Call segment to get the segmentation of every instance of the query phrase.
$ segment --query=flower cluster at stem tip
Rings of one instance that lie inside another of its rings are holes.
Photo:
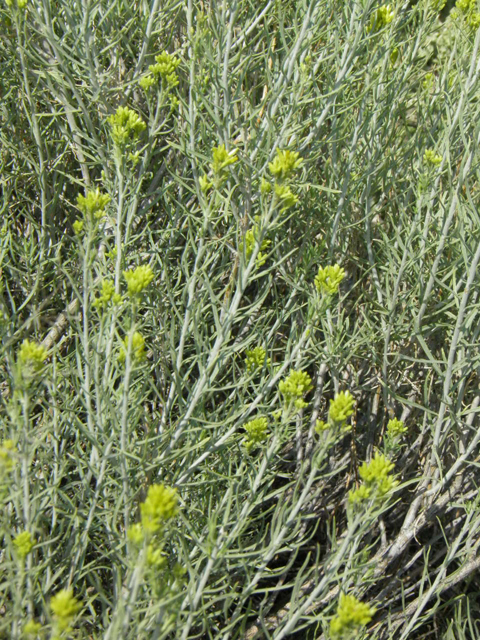
[[[162,484],[154,484],[149,487],[146,500],[140,504],[141,521],[135,524],[130,527],[127,534],[129,539],[136,544],[140,544],[146,535],[155,534],[161,532],[166,523],[174,517],[178,512],[178,495],[176,489],[168,487]]]
[[[279,383],[279,392],[283,395],[285,403],[288,407],[292,404],[299,410],[309,405],[303,400],[303,396],[313,388],[312,381],[307,372],[291,370],[289,376]]]
[[[433,73],[431,72],[427,72],[424,77],[424,79],[422,83],[422,87],[425,91],[429,92],[433,87],[435,82],[435,77]]]
[[[338,428],[343,432],[347,432],[351,430],[351,425],[347,424],[347,420],[354,413],[354,399],[350,392],[348,391],[336,394],[334,398],[330,400],[330,406],[328,416],[328,423],[317,419],[316,426],[317,433],[321,433],[321,432],[331,428]]]
[[[74,597],[72,589],[62,589],[50,599],[50,607],[56,622],[60,630],[65,631],[69,628],[74,618],[80,609],[81,605],[78,600]]]
[[[154,276],[152,268],[148,265],[144,265],[123,272],[123,274],[127,283],[128,295],[132,297],[139,296],[150,283],[153,280]]]
[[[431,149],[427,149],[424,153],[423,159],[424,163],[431,166],[436,167],[440,166],[442,159],[443,159],[441,155],[435,153],[435,151]]]
[[[262,368],[264,364],[269,365],[271,360],[270,358],[266,358],[266,352],[264,348],[260,346],[258,346],[246,351],[246,355],[245,362],[247,371],[253,371]]]
[[[318,293],[330,296],[334,295],[338,292],[339,286],[345,276],[345,271],[337,264],[333,265],[330,265],[324,268],[320,266],[314,281]]]
[[[118,147],[123,148],[129,143],[134,142],[146,128],[146,124],[136,112],[127,107],[118,107],[116,112],[110,116],[107,120],[111,127],[111,133],[113,141]]]
[[[374,33],[380,30],[392,22],[395,16],[395,12],[392,9],[390,4],[384,5],[375,10],[371,17],[370,22],[367,26],[366,29],[368,33],[372,32]]]
[[[145,341],[143,337],[140,333],[136,331],[132,336],[132,342],[131,353],[132,357],[135,361],[140,362],[144,360],[146,356],[145,353]],[[123,341],[123,347],[122,347],[118,357],[120,362],[123,363],[125,362],[127,354],[129,341],[129,337],[127,335]]]
[[[218,187],[222,186],[228,177],[228,167],[234,164],[238,161],[237,150],[227,151],[224,143],[220,145],[212,148],[212,162],[209,164],[213,175],[211,181],[206,174],[199,178],[200,187],[203,193],[207,193],[213,186]]]
[[[332,423],[339,424],[345,423],[349,416],[353,415],[353,409],[354,401],[352,396],[349,391],[341,392],[335,396],[334,400],[330,400],[329,419]]]
[[[24,560],[26,556],[30,553],[34,546],[35,542],[30,532],[26,531],[20,533],[14,538],[13,543],[16,549],[16,552],[21,560]]]
[[[42,345],[26,339],[22,343],[18,355],[19,362],[30,370],[36,373],[41,370],[48,355],[46,348]]]
[[[267,430],[268,422],[266,417],[259,417],[248,422],[244,425],[247,435],[242,442],[247,452],[250,452],[252,448],[256,447],[266,440],[267,436]]]
[[[98,188],[95,190],[91,190],[87,191],[85,197],[80,194],[77,197],[77,208],[86,216],[98,220],[102,218],[105,214],[105,208],[109,203],[111,199],[109,195],[100,193],[100,189]]]
[[[333,638],[341,638],[352,637],[352,633],[358,632],[360,628],[368,624],[377,610],[375,608],[361,602],[354,595],[348,595],[341,593],[336,615],[330,622],[330,633]]]
[[[395,438],[400,436],[407,432],[407,427],[405,427],[403,422],[395,418],[394,419],[390,419],[387,425],[387,433],[391,438]]]
[[[274,192],[278,202],[281,213],[296,205],[299,201],[298,196],[294,193],[286,182],[290,180],[296,170],[302,167],[304,159],[300,157],[298,152],[294,151],[277,149],[275,158],[268,165],[270,173],[274,179]],[[261,194],[269,194],[272,190],[272,185],[264,178],[262,178],[260,188]]]
[[[245,256],[248,261],[254,250],[255,245],[260,234],[259,221],[259,215],[255,218],[257,222],[254,227],[246,231],[244,242],[241,243],[239,249],[241,253],[245,247]],[[271,240],[264,239],[260,246],[260,250],[257,255],[256,262],[256,266],[259,267],[263,265],[266,261],[268,257],[262,252],[266,251],[271,244]]]
[[[277,149],[277,154],[273,161],[269,163],[269,170],[272,176],[278,181],[283,181],[290,178],[296,170],[302,167],[303,163],[303,159],[299,157],[299,153],[294,151]]]
[[[100,295],[96,297],[92,304],[95,307],[105,307],[111,300],[114,305],[122,303],[122,295],[115,293],[115,286],[114,282],[108,279],[102,280],[101,287],[102,291]]]
[[[398,483],[390,474],[395,465],[382,454],[376,453],[373,459],[368,463],[364,462],[359,469],[359,474],[364,483],[354,490],[350,491],[349,496],[349,502],[353,504],[358,504],[371,497],[380,500],[392,490]]]
[[[275,194],[278,199],[280,206],[280,211],[284,212],[288,209],[296,205],[299,201],[299,197],[295,194],[294,194],[289,186],[282,184],[275,184],[274,190]]]
[[[34,620],[30,620],[24,625],[23,630],[24,634],[28,636],[28,635],[35,636],[39,635],[40,632],[42,627],[41,623],[37,622]]]
[[[180,64],[180,60],[175,56],[164,51],[155,57],[155,64],[149,66],[149,71],[150,73],[142,77],[139,81],[139,85],[146,91],[152,86],[159,83],[158,82],[160,78],[164,87],[168,90],[178,85],[179,81],[176,70]]]
[[[477,11],[477,4],[476,0],[457,0],[455,8],[450,15],[452,19],[456,20],[463,18],[468,27],[470,27],[474,32],[480,25],[480,12]]]

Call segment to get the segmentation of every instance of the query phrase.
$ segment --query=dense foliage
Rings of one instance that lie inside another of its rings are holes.
[[[164,639],[353,638],[474,638],[479,636],[479,372],[480,295],[479,141],[480,12],[474,0],[399,2],[312,0],[150,0],[2,0],[0,7],[0,396],[0,638]]]

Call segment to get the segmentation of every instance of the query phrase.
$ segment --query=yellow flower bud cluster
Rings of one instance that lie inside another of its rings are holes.
[[[177,490],[173,488],[167,487],[162,484],[154,484],[149,487],[146,500],[140,505],[141,517],[141,525],[145,533],[156,533],[160,531],[168,521],[172,519],[178,512],[178,499]]]
[[[330,405],[328,417],[328,421],[317,420],[315,430],[320,434],[321,432],[331,428],[339,428],[343,433],[350,431],[351,425],[347,424],[347,420],[354,413],[354,399],[350,392],[348,391],[336,394],[334,398],[330,400]]]
[[[83,230],[84,226],[84,221],[82,220],[75,220],[72,225],[73,230],[76,235],[80,235]]]
[[[436,167],[440,166],[442,159],[443,159],[441,155],[435,153],[435,151],[431,149],[427,149],[424,154],[423,159],[424,163],[431,166]]]
[[[48,355],[46,348],[42,345],[29,340],[25,338],[20,348],[18,356],[19,362],[33,372],[38,372],[42,369],[44,362]]]
[[[367,25],[366,31],[375,33],[380,30],[392,22],[395,16],[395,12],[392,10],[391,5],[384,5],[380,7],[372,14],[369,25]]]
[[[132,339],[132,349],[131,353],[132,357],[136,362],[142,362],[145,358],[145,341],[142,335],[138,332],[134,332]],[[120,362],[123,363],[125,362],[128,349],[129,339],[127,335],[123,341],[124,348],[122,347],[118,357]]]
[[[247,261],[253,252],[260,233],[259,223],[257,219],[257,224],[246,232],[245,239],[240,245],[239,249],[242,253],[245,246],[245,254]],[[267,256],[262,252],[266,251],[271,244],[271,240],[264,239],[261,244],[259,253],[257,254],[256,265],[258,267],[262,266],[267,261]]]
[[[368,624],[377,610],[375,608],[361,602],[354,595],[348,595],[341,593],[336,615],[331,621],[330,626],[330,633],[333,638],[352,637],[352,633],[358,633],[362,627]]]
[[[127,535],[129,540],[138,547],[147,541],[145,558],[147,566],[157,571],[167,566],[167,556],[164,552],[164,541],[162,537],[166,524],[178,514],[178,497],[176,489],[167,487],[162,484],[154,484],[149,487],[146,499],[140,506],[141,520],[128,528]]]
[[[93,307],[105,307],[111,300],[115,304],[120,304],[122,297],[119,293],[115,293],[115,285],[112,280],[102,280],[102,293],[98,296],[97,296],[93,302]]]
[[[387,427],[387,433],[391,438],[395,438],[400,436],[407,432],[407,427],[405,427],[403,422],[395,418],[388,421]]]
[[[333,265],[330,265],[324,268],[320,266],[318,272],[314,280],[317,291],[321,294],[324,294],[330,296],[334,295],[338,292],[339,286],[345,276],[345,271],[337,264]]]
[[[236,150],[227,151],[224,144],[212,148],[212,162],[209,164],[213,175],[211,181],[206,174],[199,178],[200,187],[203,193],[207,193],[213,186],[218,187],[222,186],[228,177],[228,167],[236,163],[238,159]]]
[[[269,170],[273,177],[278,181],[283,181],[289,179],[296,170],[302,167],[303,163],[303,159],[299,157],[299,153],[295,151],[277,149],[277,154],[273,161],[269,165]]]
[[[250,350],[247,350],[246,355],[245,362],[247,371],[251,371],[262,368],[265,364],[268,365],[270,364],[270,358],[266,358],[266,352],[264,348],[260,346],[257,346]]]
[[[267,439],[267,430],[268,422],[266,417],[259,417],[248,422],[243,426],[247,433],[247,437],[242,441],[248,453],[253,448],[259,445]]]
[[[81,605],[78,600],[74,597],[72,589],[63,589],[51,598],[50,606],[56,625],[60,631],[67,631],[76,615],[80,609]]]
[[[24,625],[23,630],[24,634],[28,636],[38,636],[40,633],[42,627],[41,623],[37,622],[32,619],[33,620],[30,620]]]
[[[101,194],[99,187],[95,190],[87,190],[85,197],[80,194],[77,197],[77,207],[85,216],[93,218],[97,220],[101,219],[105,214],[105,208],[109,203],[111,199],[108,194]],[[83,224],[80,230],[83,228]]]
[[[382,454],[377,453],[373,459],[368,463],[364,462],[359,469],[359,475],[365,483],[355,490],[350,491],[349,496],[349,502],[353,504],[358,504],[373,496],[377,500],[381,499],[387,494],[398,484],[390,474],[395,465]]]
[[[149,66],[149,71],[150,73],[142,77],[139,82],[140,86],[146,91],[155,84],[158,84],[158,79],[162,80],[166,89],[172,88],[178,85],[179,81],[176,70],[180,64],[180,60],[175,56],[164,51],[155,57],[156,63]]]
[[[431,72],[427,72],[424,77],[424,79],[422,83],[422,87],[425,91],[429,91],[433,88],[435,81],[435,77],[433,73]]]
[[[280,211],[283,212],[292,207],[296,205],[299,201],[299,197],[295,194],[293,192],[289,186],[282,184],[275,184],[274,190],[275,194],[278,199],[280,207]]]
[[[167,558],[163,551],[163,547],[151,542],[147,547],[147,552],[146,559],[148,565],[156,568],[157,570],[163,568],[167,563]]]
[[[28,554],[30,553],[34,546],[35,542],[30,532],[25,531],[20,533],[14,538],[13,543],[14,547],[16,548],[16,552],[21,560],[23,561]]]
[[[274,179],[274,193],[278,203],[281,213],[296,205],[299,201],[298,197],[287,183],[293,176],[296,170],[302,167],[303,160],[296,151],[284,150],[277,149],[276,155],[272,162],[268,165],[270,173]],[[261,193],[265,195],[271,192],[273,186],[264,178],[262,178],[260,187]]]
[[[307,372],[291,370],[289,376],[279,383],[279,390],[284,398],[285,403],[289,408],[292,404],[299,410],[309,405],[303,399],[304,394],[308,393],[313,387],[311,383],[312,382],[310,377]]]
[[[213,173],[217,175],[222,174],[228,166],[235,164],[238,160],[238,157],[236,155],[236,150],[229,152],[226,149],[224,144],[212,148],[212,157],[213,161],[210,165]]]
[[[168,85],[172,87],[178,85],[178,77],[176,71],[181,62],[175,55],[171,55],[164,51],[155,57],[156,64],[149,66],[149,70],[155,77],[160,76],[165,80]]]
[[[111,127],[111,133],[114,143],[119,147],[124,148],[128,143],[135,142],[141,133],[146,129],[146,125],[139,115],[134,111],[127,107],[118,107],[116,113],[111,115],[107,120]]]
[[[456,20],[463,18],[468,27],[475,31],[477,30],[480,25],[480,12],[477,11],[477,4],[476,0],[457,0],[455,9],[451,13],[451,18]]]
[[[349,391],[337,393],[334,399],[330,400],[329,417],[330,423],[343,425],[346,421],[353,413],[354,400]]]
[[[28,1],[29,0],[15,0],[15,3],[18,8],[18,9],[23,10],[27,7]],[[5,0],[5,2],[8,7],[12,7],[14,4],[14,0]]]
[[[150,283],[153,280],[154,276],[152,268],[148,265],[143,265],[130,270],[124,271],[123,274],[127,283],[128,291],[128,295],[132,297],[139,296]]]

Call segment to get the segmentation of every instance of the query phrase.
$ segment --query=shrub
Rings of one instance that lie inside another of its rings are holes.
[[[2,217],[0,224],[0,531],[2,539],[0,637],[130,639],[362,637],[402,639],[437,633],[446,638],[474,638],[478,607],[478,423],[479,249],[478,191],[478,18],[475,3],[462,0],[452,14],[442,1],[383,4],[369,0],[339,3],[323,0],[271,2],[91,2],[10,0],[0,5],[0,172]]]

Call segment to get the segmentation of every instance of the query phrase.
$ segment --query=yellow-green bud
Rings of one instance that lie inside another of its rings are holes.
[[[379,8],[373,13],[369,24],[367,27],[367,32],[374,32],[378,31],[387,25],[391,23],[394,18],[395,14],[390,5],[384,5]]]
[[[387,427],[387,432],[389,436],[393,437],[397,437],[403,434],[407,431],[407,427],[405,427],[403,421],[398,420],[395,418],[388,421]]]
[[[200,188],[203,193],[207,193],[209,189],[213,186],[213,183],[208,179],[207,175],[202,175],[199,179]]]
[[[155,78],[150,74],[144,76],[139,80],[139,84],[142,89],[144,89],[144,91],[148,91],[149,88],[155,84]]]
[[[329,417],[329,421],[334,424],[343,424],[353,413],[354,399],[348,390],[335,395],[335,399],[330,400]]]
[[[320,266],[318,272],[314,280],[317,291],[322,294],[333,295],[337,293],[340,284],[345,276],[345,271],[337,264],[333,265],[330,265],[324,268]]]
[[[424,153],[423,159],[425,164],[435,167],[439,167],[442,162],[442,158],[443,159],[441,155],[435,153],[435,151],[431,149],[427,149]]]
[[[259,417],[248,422],[243,426],[247,433],[247,437],[243,441],[244,446],[248,452],[254,447],[262,443],[267,437],[267,428],[268,422],[266,417]]]
[[[144,534],[141,523],[136,523],[131,525],[127,531],[127,536],[128,540],[137,545],[141,545],[144,539]]]
[[[105,215],[105,208],[111,200],[110,196],[107,194],[101,194],[99,188],[95,190],[90,190],[86,192],[86,196],[78,195],[77,198],[77,206],[79,210],[87,216],[91,216],[97,220],[101,218]]]
[[[115,293],[115,286],[113,281],[107,279],[103,280],[101,285],[102,289],[102,293],[94,300],[93,305],[97,307],[105,306],[111,301],[115,304],[119,304],[122,300],[121,295]]]
[[[84,225],[84,221],[82,220],[75,220],[72,226],[74,232],[77,236],[78,235],[83,231]]]
[[[46,358],[48,357],[48,353],[46,349],[43,345],[25,339],[20,348],[18,356],[20,362],[24,365],[31,368],[35,371],[39,371],[42,367]]]
[[[145,265],[123,272],[123,274],[127,283],[128,290],[128,294],[133,297],[141,293],[150,283],[154,277],[153,271],[149,265]]]
[[[236,150],[230,151],[231,152],[226,151],[225,145],[223,144],[212,149],[212,155],[213,161],[210,165],[214,174],[220,175],[224,172],[227,167],[237,162],[238,158],[236,155]]]
[[[289,186],[282,184],[276,183],[274,188],[275,194],[279,200],[280,207],[281,213],[292,207],[298,204],[299,200],[298,196],[292,192]]]
[[[35,542],[30,532],[26,531],[20,533],[14,538],[13,543],[16,549],[17,554],[22,560],[30,553],[34,546]]]
[[[303,159],[299,157],[299,153],[295,151],[283,150],[277,149],[277,154],[273,161],[269,165],[269,171],[276,180],[284,180],[290,177],[297,169],[301,167],[303,163]]]
[[[145,358],[145,341],[142,335],[138,332],[134,332],[132,339],[132,349],[131,353],[133,359],[139,362],[143,361]],[[121,350],[118,357],[121,363],[125,362],[128,348],[129,338],[130,337],[126,336],[123,342],[124,346]]]
[[[50,607],[60,629],[65,630],[68,628],[73,619],[80,609],[81,605],[78,600],[74,597],[72,589],[63,589],[51,598]]]
[[[163,484],[154,484],[149,487],[146,500],[140,505],[141,515],[141,521],[144,531],[148,533],[155,533],[170,519],[176,515],[178,511],[178,498],[176,489],[164,486]]]
[[[126,107],[118,107],[117,111],[108,118],[107,121],[111,127],[111,133],[114,143],[121,147],[134,140],[146,129],[146,125],[139,115],[133,110]]]
[[[331,620],[330,627],[330,633],[333,638],[341,637],[348,633],[356,632],[363,626],[367,625],[371,620],[376,611],[375,608],[361,602],[354,596],[342,594],[340,596],[336,616]]]
[[[147,564],[156,568],[159,569],[166,565],[167,560],[162,551],[162,549],[156,546],[152,543],[150,543],[147,548]]]
[[[349,502],[353,504],[358,504],[370,498],[372,489],[362,484],[357,489],[349,491]]]
[[[245,362],[247,371],[251,371],[260,368],[264,366],[264,364],[269,365],[270,363],[270,358],[266,358],[266,352],[263,347],[257,346],[250,350],[247,350],[246,355]]]
[[[303,395],[305,394],[313,388],[310,377],[306,372],[291,370],[289,376],[279,383],[279,391],[284,396],[284,400],[287,406],[293,403],[296,408],[300,409],[308,405],[303,399]]]

